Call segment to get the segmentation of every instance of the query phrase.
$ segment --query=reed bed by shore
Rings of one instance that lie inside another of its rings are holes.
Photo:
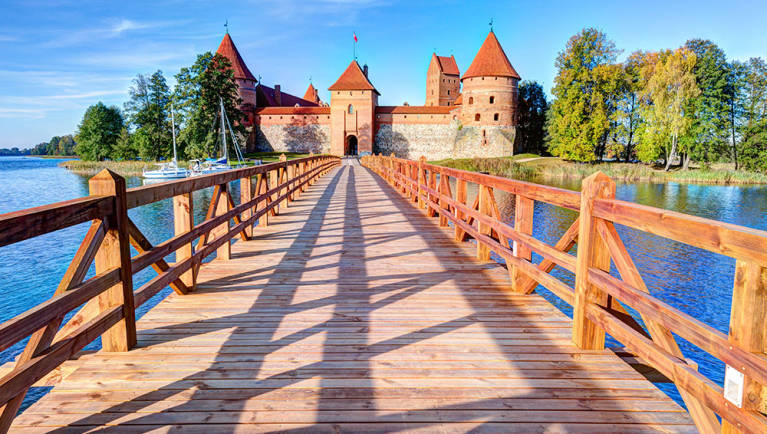
[[[618,182],[669,182],[719,184],[725,185],[734,184],[767,184],[767,175],[753,172],[737,171],[724,165],[718,165],[708,168],[694,168],[687,170],[674,169],[668,172],[645,164],[612,162],[595,164],[568,162],[555,157],[540,157],[530,154],[524,154],[511,157],[489,158],[454,159],[433,162],[439,165],[524,180],[559,179],[582,179],[600,170]]]

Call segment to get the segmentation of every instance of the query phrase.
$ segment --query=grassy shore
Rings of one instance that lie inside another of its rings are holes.
[[[105,168],[113,171],[122,176],[140,176],[145,168],[149,170],[157,167],[159,163],[155,162],[133,161],[93,161],[71,160],[59,163],[58,165],[67,169],[74,173],[87,176],[93,176]],[[279,161],[279,156],[283,153],[274,152],[247,153],[244,166],[248,166],[254,163],[247,160],[262,160],[263,164]],[[309,154],[289,153],[285,153],[286,157],[290,160],[306,156]],[[188,161],[179,161],[179,166],[184,168],[188,167]],[[239,163],[233,161],[229,163],[235,168]]]
[[[621,163],[615,162],[594,164],[570,162],[554,157],[542,157],[532,154],[522,154],[511,157],[491,158],[453,159],[437,161],[433,163],[464,170],[490,173],[494,175],[526,180],[565,179],[582,179],[600,170],[618,182],[671,182],[717,184],[767,184],[767,175],[742,171],[736,171],[728,164],[715,165],[710,168],[694,167],[688,170],[677,169],[666,172],[662,169],[639,163]]]

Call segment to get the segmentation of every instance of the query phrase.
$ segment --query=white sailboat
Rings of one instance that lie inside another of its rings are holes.
[[[243,159],[238,142],[227,116],[224,107],[223,101],[220,97],[221,138],[222,142],[222,150],[223,156],[219,159],[208,159],[203,161],[199,160],[190,160],[190,176],[196,176],[224,171],[234,169],[229,163],[229,157],[226,133],[228,125],[238,162],[242,165]]]
[[[173,154],[174,152],[173,160],[170,162],[160,164],[159,169],[147,171],[145,168],[142,173],[142,176],[147,179],[172,179],[185,178],[189,176],[189,171],[178,166],[177,159],[176,139],[173,107],[171,104],[172,135],[173,137]]]

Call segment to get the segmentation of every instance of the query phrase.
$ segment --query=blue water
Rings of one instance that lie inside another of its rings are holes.
[[[728,328],[735,260],[625,227],[617,227],[621,236],[653,294],[694,317],[726,333]],[[0,323],[5,321],[50,298],[88,228],[87,223],[0,248]],[[617,196],[621,199],[760,229],[767,230],[767,186],[710,186],[691,184],[641,184],[618,184]],[[8,212],[88,195],[87,177],[73,174],[56,166],[61,160],[20,157],[0,157],[0,213]],[[172,203],[170,199],[128,211],[130,217],[154,244],[173,236]],[[536,202],[534,236],[551,244],[555,243],[576,217],[577,213]],[[724,365],[690,344],[679,339],[685,356],[699,363],[700,372],[722,385]],[[211,189],[195,192],[195,222],[202,221],[210,199]],[[513,196],[498,192],[496,196],[502,213],[512,224],[514,203]],[[0,365],[12,360],[22,351],[24,341],[0,353]],[[138,309],[141,316],[171,291],[167,288]],[[565,312],[570,314],[570,308],[546,290],[539,288],[539,292]],[[156,275],[150,268],[134,276],[136,288]],[[555,269],[553,274],[570,285],[574,285],[574,275],[561,269]],[[661,384],[660,388],[681,403],[679,396],[673,385]],[[45,387],[30,391],[25,406],[46,392]],[[558,186],[578,190],[579,182],[556,182]],[[127,179],[129,187],[141,185],[140,178],[132,177]],[[87,348],[96,349],[100,345],[97,340]]]
[[[87,231],[89,222],[78,225],[0,248],[0,323],[4,322],[51,297]],[[0,157],[0,214],[88,195],[88,177],[74,174],[58,166],[62,159],[46,159],[27,157]],[[129,210],[129,216],[154,245],[173,237],[173,221],[172,198]],[[195,192],[193,196],[195,223],[204,220],[212,192],[211,188]],[[25,340],[0,353],[0,365],[15,359],[27,344]],[[173,290],[166,288],[137,309],[137,317],[142,316]],[[157,275],[150,267],[133,276],[136,289]],[[25,400],[22,410],[46,392],[48,388],[33,388]],[[128,188],[143,185],[139,177],[127,177],[126,181]],[[100,341],[96,340],[85,349],[100,349]],[[96,271],[92,265],[88,278]],[[232,194],[236,199],[239,195],[236,191]],[[166,259],[172,262],[173,254]]]
[[[693,317],[723,332],[728,333],[735,263],[734,259],[616,224],[617,230],[652,294]],[[640,183],[636,184],[618,184],[616,194],[619,199],[763,230],[767,230],[767,186],[722,186],[669,183],[663,184]],[[576,212],[537,202],[534,211],[534,237],[553,245],[576,218]],[[699,364],[699,371],[720,385],[724,379],[724,363],[677,336],[677,340],[685,356]],[[513,224],[514,196],[496,193],[501,213],[506,217],[509,224]],[[572,309],[554,294],[539,286],[537,291],[571,317]],[[574,288],[574,274],[557,267],[552,274]],[[673,384],[658,384],[659,388],[683,405],[680,395]],[[573,190],[579,190],[581,181],[547,181],[548,184]],[[620,343],[608,336],[607,346],[622,347]],[[534,254],[533,261],[537,263],[542,258]],[[613,266],[612,275],[619,276]]]

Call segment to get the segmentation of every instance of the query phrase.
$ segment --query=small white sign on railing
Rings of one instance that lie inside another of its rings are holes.
[[[742,408],[742,403],[744,384],[744,374],[728,365],[726,365],[724,388],[724,397],[739,408]]]

